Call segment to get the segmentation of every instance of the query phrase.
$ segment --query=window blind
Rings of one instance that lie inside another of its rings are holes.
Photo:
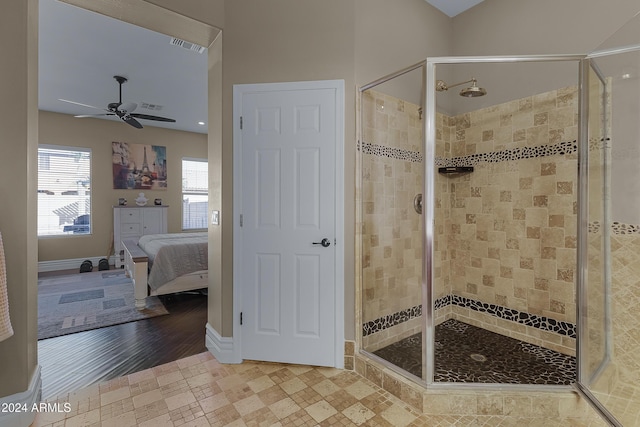
[[[91,150],[86,148],[40,145],[38,149],[38,212],[37,227],[38,236],[52,236],[86,234],[91,234]]]
[[[208,227],[208,161],[205,159],[182,159],[182,166],[183,222],[182,230],[205,229]]]

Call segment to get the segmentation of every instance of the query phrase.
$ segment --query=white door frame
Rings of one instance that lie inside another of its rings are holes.
[[[234,214],[233,241],[233,282],[233,332],[231,357],[226,359],[231,363],[241,363],[242,359],[240,314],[242,310],[242,304],[244,285],[241,281],[242,273],[242,234],[243,230],[240,225],[240,216],[243,212],[242,199],[243,180],[242,161],[242,134],[240,130],[240,120],[242,113],[243,94],[289,90],[304,90],[333,89],[336,93],[336,132],[335,163],[336,167],[335,212],[336,237],[335,258],[335,368],[344,368],[344,248],[345,244],[344,231],[344,137],[345,133],[344,120],[344,80],[326,80],[319,81],[252,84],[233,85],[233,165],[234,171],[233,210]]]

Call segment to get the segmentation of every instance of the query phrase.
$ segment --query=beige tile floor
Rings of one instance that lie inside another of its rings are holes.
[[[421,414],[354,372],[327,368],[256,362],[248,362],[238,365],[222,365],[210,353],[203,353],[63,395],[49,401],[69,411],[39,413],[32,427],[77,427],[81,426],[112,427],[141,426],[145,427],[290,426],[508,426],[582,426],[579,420],[526,419],[500,416],[432,416]]]

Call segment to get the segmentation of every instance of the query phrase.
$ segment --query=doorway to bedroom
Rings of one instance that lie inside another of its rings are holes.
[[[71,229],[65,236],[41,239],[48,253],[55,253],[54,257],[44,257],[40,246],[39,264],[47,271],[39,274],[39,287],[42,299],[46,305],[59,312],[74,305],[86,314],[66,316],[66,323],[58,326],[58,331],[45,327],[40,328],[42,335],[38,343],[38,361],[42,368],[43,398],[51,397],[102,381],[206,351],[203,334],[207,322],[208,300],[206,293],[176,294],[149,299],[144,313],[136,310],[111,320],[111,325],[101,323],[96,307],[117,312],[127,301],[124,290],[132,288],[130,279],[126,278],[123,270],[114,268],[114,255],[109,256],[105,251],[112,240],[113,208],[121,197],[133,204],[139,190],[121,190],[124,194],[115,194],[111,180],[111,142],[118,141],[137,143],[152,140],[168,147],[171,156],[168,168],[170,187],[167,191],[145,191],[152,205],[156,197],[169,207],[169,231],[178,232],[182,231],[183,219],[180,213],[183,200],[180,169],[182,158],[208,158],[207,99],[204,95],[203,125],[194,123],[195,131],[162,129],[153,122],[141,121],[145,129],[135,129],[118,121],[96,120],[92,118],[79,119],[40,108],[40,143],[68,144],[71,139],[94,143],[90,148],[94,178],[86,192],[93,195],[87,207],[91,210],[88,223],[90,233],[75,233]],[[93,2],[74,1],[56,2],[45,3],[87,14],[98,15],[85,9],[93,7]],[[138,101],[140,113],[144,112],[134,89],[150,82],[130,76],[130,81],[124,88],[124,97]],[[207,50],[202,54],[171,46],[186,55],[200,55],[204,58],[203,75],[207,75]],[[173,14],[177,18],[170,24],[173,31],[180,32],[186,18]],[[40,79],[52,79],[52,67],[44,67],[41,61]],[[80,263],[86,259],[92,261],[93,271],[79,273]],[[102,106],[99,102],[58,93],[55,98],[68,98]],[[109,258],[111,264],[109,270],[100,270],[98,259]],[[107,85],[113,75],[122,70],[105,70]],[[214,28],[208,26],[198,37],[209,37]],[[109,19],[109,11],[101,11],[101,19]],[[130,24],[115,19],[117,28]],[[88,25],[88,20],[73,18],[81,25]],[[77,130],[75,139],[69,137],[72,127]],[[166,110],[152,114],[174,116]],[[83,54],[74,59],[80,63],[86,60]],[[75,246],[77,255],[67,251]],[[135,23],[136,18],[129,16],[130,22]],[[154,107],[169,109],[168,105]],[[39,317],[45,312],[39,309]]]

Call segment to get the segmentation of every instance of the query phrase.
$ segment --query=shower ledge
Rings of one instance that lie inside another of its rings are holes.
[[[457,175],[466,173],[470,173],[474,171],[474,167],[472,166],[458,166],[454,167],[442,167],[438,168],[438,172],[441,174],[446,175]]]

